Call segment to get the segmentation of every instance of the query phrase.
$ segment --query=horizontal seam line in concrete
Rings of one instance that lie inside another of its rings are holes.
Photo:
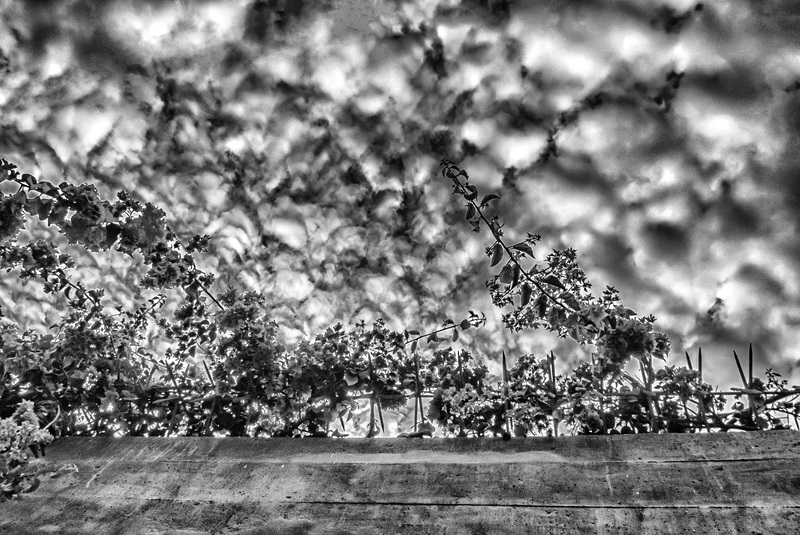
[[[256,464],[285,464],[306,465],[313,464],[352,465],[367,464],[396,465],[417,464],[424,465],[435,464],[458,465],[509,464],[652,464],[732,463],[753,462],[799,461],[800,457],[743,458],[731,459],[698,459],[664,460],[649,459],[643,460],[579,460],[575,459],[555,460],[550,459],[542,460],[499,460],[495,458],[484,461],[471,457],[467,460],[462,461],[450,459],[434,460],[429,459],[421,460],[411,458],[406,462],[393,461],[384,463],[379,460],[349,461],[332,459],[328,456],[321,456],[320,460],[306,459],[297,460],[293,459],[254,459],[250,458],[234,459],[217,458],[203,459],[161,459],[147,460],[128,458],[113,459],[112,462],[135,462],[139,464],[176,463],[231,464],[235,463]],[[93,461],[105,460],[104,457],[95,459],[72,459],[76,461],[89,464]]]
[[[763,505],[735,504],[672,504],[656,505],[650,504],[632,505],[610,504],[544,504],[540,503],[530,504],[496,503],[447,503],[425,502],[387,502],[365,501],[289,501],[280,503],[287,504],[341,505],[368,506],[425,506],[448,507],[500,507],[545,509],[549,508],[560,509],[629,509],[633,510],[644,509],[777,509],[800,509],[800,505],[767,504]]]

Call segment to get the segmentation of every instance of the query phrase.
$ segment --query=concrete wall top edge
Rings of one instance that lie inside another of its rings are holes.
[[[201,459],[254,462],[314,461],[329,462],[331,457],[355,459],[368,456],[371,462],[402,462],[404,458],[413,461],[437,462],[437,455],[441,455],[442,462],[501,462],[526,462],[530,461],[567,462],[675,462],[695,460],[775,459],[800,459],[800,432],[787,431],[669,435],[587,436],[548,438],[517,438],[507,441],[492,438],[474,439],[402,439],[390,438],[362,439],[214,438],[180,437],[71,437],[58,439],[47,449],[47,459],[56,462],[72,462],[97,458],[108,459],[186,460]]]

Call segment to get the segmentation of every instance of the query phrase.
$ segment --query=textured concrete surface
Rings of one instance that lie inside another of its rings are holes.
[[[700,533],[800,534],[800,434],[789,430],[758,433],[517,439],[507,442],[491,439],[335,439],[73,438],[57,440],[48,450],[48,461],[76,463],[81,471],[45,481],[35,493],[0,506],[0,533],[179,533],[311,533],[315,534],[444,533],[634,533],[639,534]]]

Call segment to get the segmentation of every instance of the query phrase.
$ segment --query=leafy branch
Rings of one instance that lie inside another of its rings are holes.
[[[549,275],[534,266],[529,271],[523,268],[519,259],[526,257],[534,258],[532,246],[541,237],[529,233],[525,241],[509,246],[504,242],[502,228],[497,216],[487,217],[484,212],[490,202],[500,198],[494,193],[486,194],[478,204],[478,187],[469,183],[467,172],[446,159],[441,162],[443,176],[451,179],[454,185],[454,194],[461,194],[468,203],[465,217],[475,231],[479,231],[481,220],[489,227],[496,242],[486,250],[493,266],[498,265],[506,254],[509,259],[499,273],[487,285],[492,292],[495,304],[500,307],[513,303],[507,295],[519,287],[520,303],[513,313],[503,316],[506,326],[515,330],[526,327],[536,328],[542,320],[546,327],[564,337],[568,335],[580,343],[598,344],[603,372],[621,376],[623,366],[632,355],[651,368],[650,357],[665,359],[670,344],[665,334],[652,332],[653,317],[636,318],[636,312],[615,303],[619,300],[617,289],[608,286],[599,300],[587,292],[591,285],[576,262],[576,252],[572,249],[557,251],[548,256]],[[561,289],[562,293],[556,296],[545,285]],[[533,289],[538,290],[538,298],[533,296]],[[500,291],[500,285],[506,285],[505,291]],[[548,301],[555,306],[547,307]]]
[[[508,284],[513,288],[518,286],[520,274],[545,296],[558,306],[566,310],[574,310],[576,307],[569,307],[543,287],[538,280],[532,277],[531,273],[539,273],[535,266],[530,271],[526,271],[519,262],[518,257],[528,256],[535,258],[530,244],[539,240],[538,236],[529,235],[530,238],[509,247],[502,238],[502,226],[498,221],[498,217],[494,216],[490,221],[482,211],[488,207],[491,201],[500,199],[499,195],[492,193],[485,195],[479,204],[475,201],[478,197],[478,187],[468,183],[468,174],[449,160],[442,160],[443,169],[442,175],[452,179],[454,186],[454,193],[460,193],[468,203],[465,217],[472,226],[475,233],[480,231],[479,219],[483,221],[490,230],[496,241],[491,250],[491,265],[495,266],[502,260],[504,251],[508,256],[513,266],[509,268],[508,262],[501,271],[499,277],[501,282]],[[521,306],[526,306],[531,296],[530,287],[523,285],[521,292]],[[565,290],[564,285],[554,276],[548,276],[541,281]],[[467,180],[464,184],[460,180],[461,175]]]
[[[422,334],[419,330],[413,329],[404,331],[405,340],[404,345],[410,344],[410,350],[412,353],[416,351],[418,345],[418,341],[425,338],[428,344],[431,344],[440,341],[438,334],[449,330],[453,330],[452,342],[456,342],[459,338],[459,333],[458,329],[465,331],[472,327],[482,327],[487,321],[484,313],[479,314],[469,310],[470,317],[462,320],[458,325],[451,319],[444,320],[444,327]]]

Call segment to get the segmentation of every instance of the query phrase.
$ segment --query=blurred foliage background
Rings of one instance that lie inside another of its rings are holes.
[[[798,271],[800,76],[799,8],[786,2],[513,2],[501,0],[333,1],[0,1],[0,155],[43,180],[94,183],[108,199],[121,187],[165,209],[179,235],[211,234],[212,250],[199,267],[219,273],[218,283],[264,292],[285,344],[293,344],[334,324],[385,319],[390,329],[431,327],[475,309],[487,313],[488,327],[468,331],[460,341],[498,374],[501,348],[511,357],[554,349],[562,365],[588,359],[586,349],[541,332],[518,335],[503,331],[483,283],[489,277],[486,235],[474,235],[463,221],[463,207],[438,174],[438,161],[445,156],[468,169],[474,183],[503,197],[499,206],[510,242],[530,231],[542,234],[541,257],[551,249],[573,246],[596,289],[616,285],[628,307],[658,316],[658,327],[670,335],[675,357],[703,346],[709,381],[739,384],[729,353],[753,341],[759,368],[771,366],[797,381],[800,310]],[[121,254],[94,255],[64,247],[76,255],[86,287],[104,287],[117,302],[140,296],[135,283],[144,272]],[[65,305],[10,276],[0,281],[0,303],[9,318],[23,325],[45,329],[57,321]],[[53,229],[33,224],[27,232],[59,241]]]

